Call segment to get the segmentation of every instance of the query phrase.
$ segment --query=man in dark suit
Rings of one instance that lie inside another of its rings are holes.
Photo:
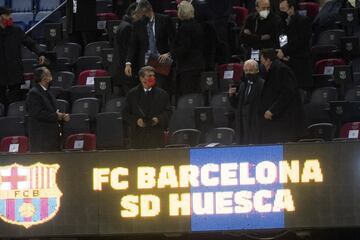
[[[261,97],[262,89],[264,84],[264,80],[259,77],[259,70],[258,63],[254,60],[247,60],[244,64],[245,81],[241,81],[238,91],[235,86],[230,86],[229,91],[229,100],[231,104],[237,111],[236,117],[238,118],[237,125],[237,131],[240,135],[239,139],[241,144],[257,144],[261,143],[261,132],[260,121],[262,117],[260,109],[261,105]]]
[[[244,46],[246,53],[246,58],[251,58],[259,61],[259,50],[266,48],[278,48],[279,46],[278,37],[279,39],[280,25],[281,22],[279,17],[275,14],[271,12],[270,4],[270,0],[256,0],[256,12],[252,13],[247,17],[243,28],[240,35],[240,42],[244,44]]]
[[[298,138],[303,126],[303,111],[299,93],[296,87],[296,81],[294,73],[288,66],[277,59],[275,49],[264,49],[261,53],[261,62],[266,70],[267,72],[261,98],[261,111],[263,116],[262,127],[262,143],[275,143],[293,141]]]
[[[296,10],[297,5],[296,0],[280,0],[280,10],[284,25],[283,33],[280,36],[280,48],[277,53],[278,58],[279,58],[286,62],[294,72],[297,80],[298,87],[307,89],[313,87],[311,52],[311,44],[312,28],[310,19],[305,16],[301,16]]]
[[[56,101],[53,95],[48,91],[50,82],[52,81],[52,76],[48,68],[44,67],[40,67],[35,70],[34,77],[35,85],[29,92],[29,94],[26,100],[26,108],[29,115],[28,121],[30,145],[30,151],[35,152],[45,152],[58,151],[60,146],[59,135],[59,122],[64,121],[69,121],[69,115],[65,113],[61,113],[56,108]]]
[[[132,35],[129,48],[125,70],[125,74],[128,76],[132,76],[132,74],[147,64],[148,59],[150,56],[157,57],[160,62],[164,63],[171,60],[170,51],[170,47],[173,41],[175,34],[175,29],[170,17],[159,14],[155,14],[150,3],[146,0],[140,0],[134,13],[144,16],[142,19],[135,23],[134,23]],[[157,81],[158,86],[162,87],[162,85],[169,84],[169,82],[165,83],[166,77],[161,75],[157,75],[158,83]]]
[[[162,89],[155,86],[155,81],[156,83],[154,68],[146,66],[139,71],[139,75],[141,84],[130,90],[126,98],[126,103],[124,111],[124,116],[131,129],[130,136],[132,148],[155,148],[164,146],[163,139],[163,133],[168,123],[170,115],[170,106],[169,95]]]
[[[124,71],[130,40],[132,29],[132,23],[138,20],[137,15],[133,13],[137,5],[136,3],[132,3],[127,10],[126,14],[121,21],[117,28],[115,35],[114,43],[113,60],[112,64],[110,67],[110,71],[112,78],[114,89],[114,93],[117,95],[125,95],[132,88],[137,85],[137,81],[134,80],[134,78],[126,76]]]

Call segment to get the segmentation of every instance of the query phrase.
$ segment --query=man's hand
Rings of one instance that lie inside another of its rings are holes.
[[[261,40],[267,40],[271,39],[271,35],[267,34],[263,34],[265,35],[261,35]]]
[[[245,34],[251,35],[252,34],[250,30],[248,29],[244,29],[243,33],[244,31],[244,35]]]
[[[70,121],[70,117],[69,114],[64,114],[63,117],[63,121],[67,122]]]
[[[126,76],[131,77],[132,75],[132,69],[131,64],[126,64],[126,66],[124,72]]]
[[[234,87],[231,85],[229,85],[229,88],[228,93],[230,97],[234,96],[236,93],[236,87]]]
[[[158,59],[160,63],[164,63],[169,60],[170,60],[170,53],[167,53],[159,55]]]
[[[144,120],[141,118],[140,117],[137,121],[137,125],[140,127],[144,128],[145,126]]]
[[[40,56],[38,59],[38,61],[39,65],[43,65],[44,64],[46,59],[45,56]]]
[[[59,121],[63,120],[63,115],[65,114],[61,113],[58,109],[56,112],[58,120]]]
[[[153,117],[152,120],[152,126],[154,126],[158,125],[159,121],[160,120],[156,117]]]
[[[267,120],[272,120],[272,118],[273,114],[268,110],[267,110],[264,115],[264,118]]]

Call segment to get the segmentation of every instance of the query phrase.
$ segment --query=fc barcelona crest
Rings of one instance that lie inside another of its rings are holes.
[[[34,225],[45,223],[53,218],[57,213],[60,207],[60,200],[62,193],[58,187],[56,181],[56,175],[60,166],[57,164],[48,165],[39,163],[29,166],[24,166],[15,163],[15,164],[0,167],[0,218],[6,222],[11,224],[20,225],[28,228]]]

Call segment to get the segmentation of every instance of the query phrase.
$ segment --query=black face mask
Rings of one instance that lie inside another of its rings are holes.
[[[255,82],[256,82],[256,81],[258,78],[258,74],[256,73],[254,74],[245,74],[245,77],[249,80],[247,81]]]
[[[286,20],[288,17],[288,16],[287,12],[280,12],[280,16],[282,20]]]

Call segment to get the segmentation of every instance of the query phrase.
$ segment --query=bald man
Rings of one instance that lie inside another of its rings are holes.
[[[248,60],[244,63],[244,67],[245,79],[241,83],[238,89],[231,85],[229,88],[229,100],[232,105],[237,111],[236,117],[237,121],[237,131],[239,134],[238,136],[240,144],[255,144],[260,143],[261,133],[261,129],[260,122],[262,115],[260,109],[261,94],[264,82],[264,80],[259,77],[259,68],[258,63],[254,60]]]
[[[273,13],[271,9],[271,5],[269,0],[255,0],[256,7],[256,11],[248,16],[246,20],[243,28],[240,34],[240,41],[243,45],[246,53],[246,58],[251,58],[259,61],[259,50],[266,48],[277,48],[279,45],[280,26],[281,20],[279,16]]]

